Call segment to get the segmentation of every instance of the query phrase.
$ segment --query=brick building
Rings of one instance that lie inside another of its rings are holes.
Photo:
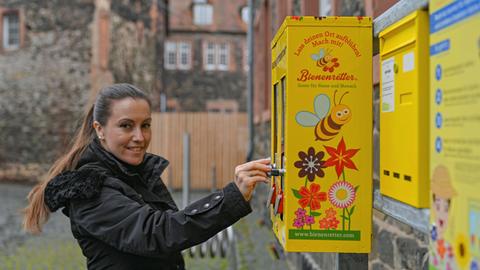
[[[246,0],[237,1],[205,0],[177,0],[169,1],[168,34],[164,44],[165,61],[164,84],[168,110],[208,111],[246,111],[246,42],[247,14]]]

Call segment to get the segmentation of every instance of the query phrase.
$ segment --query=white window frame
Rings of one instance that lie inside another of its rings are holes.
[[[16,12],[9,12],[3,14],[3,27],[2,31],[3,39],[3,48],[6,50],[14,50],[19,48],[20,46],[20,17],[18,13]],[[12,27],[12,23],[10,18],[12,18],[12,17],[16,18],[16,26]],[[11,43],[13,34],[12,31],[13,31],[16,30],[16,38],[12,39],[16,41],[17,42]]]
[[[192,47],[189,42],[182,41],[178,42],[172,41],[166,41],[164,48],[164,65],[165,69],[172,70],[187,70],[191,69],[192,63],[192,51],[191,53]],[[183,60],[187,60],[184,62]],[[184,59],[181,58],[184,57]]]
[[[167,41],[168,42],[165,42],[164,52],[165,50],[164,61],[164,65],[166,69],[174,70],[177,66],[177,47],[175,42]]]
[[[204,48],[204,66],[205,70],[215,70],[216,68],[216,44],[213,42],[206,42]],[[213,61],[208,61],[211,59]]]
[[[212,4],[196,2],[198,3],[194,3],[193,10],[193,23],[200,26],[211,25],[213,21],[213,8]]]
[[[229,64],[229,45],[227,42],[223,42],[216,45],[217,49],[217,55],[218,53],[217,60],[217,69],[220,70],[228,70]],[[222,59],[222,56],[225,62],[223,63],[221,63]]]
[[[177,54],[178,58],[177,61],[177,65],[178,69],[183,70],[189,70],[191,67],[191,44],[186,42],[181,42],[177,43]],[[185,62],[182,60],[186,60]],[[181,58],[185,57],[184,58],[184,59]]]
[[[227,42],[218,42],[206,41],[203,46],[204,50],[204,69],[209,71],[212,70],[218,70],[225,71],[229,70],[230,60],[230,44]]]

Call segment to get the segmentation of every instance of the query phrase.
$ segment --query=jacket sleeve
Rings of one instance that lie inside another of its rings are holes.
[[[183,210],[179,211],[169,210],[165,211],[157,210],[146,204],[142,204],[126,196],[118,190],[107,188],[103,188],[100,196],[87,200],[75,200],[70,202],[70,218],[79,233],[88,235],[100,240],[121,251],[144,256],[164,256],[169,253],[175,253],[207,240],[218,232],[231,225],[252,211],[249,203],[245,201],[242,195],[234,183],[230,183],[224,189],[209,195],[189,205]]]

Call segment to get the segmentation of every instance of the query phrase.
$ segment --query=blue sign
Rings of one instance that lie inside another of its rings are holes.
[[[480,0],[458,0],[442,8],[431,14],[430,19],[430,33],[434,33],[440,30],[448,27],[454,24],[462,21],[474,15],[480,11]]]
[[[435,148],[437,153],[440,153],[442,150],[442,139],[439,137],[437,137],[435,141]]]
[[[430,55],[433,56],[442,52],[448,51],[450,48],[450,39],[447,39],[430,46]]]
[[[437,112],[435,120],[436,126],[437,128],[441,128],[442,126],[442,116],[440,112]]]
[[[435,101],[437,105],[440,105],[442,101],[442,91],[439,87],[436,91],[435,96]]]
[[[437,64],[435,71],[435,76],[437,81],[439,81],[441,79],[442,75],[442,69],[440,65],[441,64]]]

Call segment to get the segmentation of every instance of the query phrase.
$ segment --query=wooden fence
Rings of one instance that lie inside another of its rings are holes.
[[[214,170],[216,178],[216,188],[220,188],[229,182],[233,180],[235,166],[244,162],[246,158],[248,133],[247,126],[247,118],[245,113],[224,114],[220,113],[205,113],[152,113],[152,139],[149,148],[149,152],[162,156],[169,160],[170,164],[162,175],[162,179],[169,187],[177,189],[182,187],[183,168],[183,134],[186,132],[190,134],[190,185],[192,189],[211,189]]]

